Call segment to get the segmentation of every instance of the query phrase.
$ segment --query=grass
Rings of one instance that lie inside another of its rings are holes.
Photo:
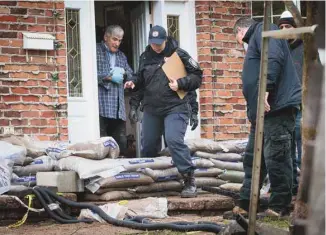
[[[257,221],[259,222],[266,223],[278,228],[287,229],[289,228],[290,224],[290,222],[288,220],[284,219],[278,219],[267,217],[264,218]]]

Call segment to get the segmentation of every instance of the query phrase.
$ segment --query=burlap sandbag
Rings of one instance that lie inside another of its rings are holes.
[[[115,176],[107,178],[102,179],[97,182],[100,186],[100,187],[104,188],[108,187],[117,188],[121,187],[124,188],[142,185],[147,185],[153,183],[154,181],[152,178],[142,173],[136,172],[128,172],[124,173],[121,173]]]
[[[210,160],[196,157],[192,157],[191,159],[193,164],[196,168],[209,168],[214,166],[214,165]]]
[[[133,193],[126,191],[111,191],[113,192],[108,192],[101,195],[90,194],[86,194],[85,196],[85,200],[94,201],[110,201],[119,200],[130,199],[135,198],[135,195]]]
[[[244,179],[245,173],[240,171],[234,171],[226,170],[223,174],[219,175],[218,178],[229,182],[236,183],[242,183]]]
[[[248,142],[248,139],[243,139],[241,140],[235,140],[219,141],[220,146],[225,150],[222,151],[226,152],[235,153],[241,153],[245,152],[246,147]]]
[[[194,156],[202,158],[210,159],[214,159],[224,161],[233,162],[237,162],[242,161],[242,157],[240,154],[234,153],[218,153],[212,154],[214,153],[210,153],[198,151],[196,152],[195,152]]]
[[[223,151],[223,149],[220,145],[219,143],[209,139],[188,139],[186,140],[185,141],[186,146],[187,145],[191,152],[201,151],[206,152],[214,153]]]
[[[220,186],[219,187],[219,188],[230,191],[235,192],[240,192],[240,190],[242,186],[242,184],[240,183],[228,183],[224,184]]]
[[[214,159],[210,159],[211,161],[215,166],[216,167],[223,170],[231,170],[240,171],[244,171],[243,167],[243,163],[241,162],[236,162],[238,163],[232,162],[226,162]]]
[[[127,191],[127,188],[99,188],[95,193],[95,194],[100,195],[104,194],[103,193],[115,191]]]

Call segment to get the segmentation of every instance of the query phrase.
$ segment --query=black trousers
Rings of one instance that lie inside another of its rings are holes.
[[[120,153],[122,156],[125,152],[127,148],[126,126],[126,122],[120,119],[113,119],[100,116],[99,118],[100,120],[100,135],[101,137],[110,136],[114,138],[118,144],[120,149]]]

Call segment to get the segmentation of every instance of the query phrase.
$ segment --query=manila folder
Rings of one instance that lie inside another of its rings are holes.
[[[178,52],[174,52],[167,60],[163,65],[162,68],[168,78],[171,77],[176,78],[177,80],[186,76],[187,76],[187,73],[184,65],[177,53]],[[178,96],[182,99],[185,97],[186,93],[185,91],[179,90],[177,92]]]

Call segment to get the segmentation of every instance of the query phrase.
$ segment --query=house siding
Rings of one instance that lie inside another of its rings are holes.
[[[68,140],[67,101],[67,92],[66,75],[67,71],[66,62],[66,47],[64,1],[1,1],[0,4],[0,134],[3,135],[3,126],[13,126],[16,135],[25,134],[36,136],[43,140]],[[23,32],[28,32],[47,33],[55,36],[56,40],[61,46],[59,49],[45,52],[40,50],[28,50],[28,57],[27,51],[23,49]],[[52,74],[57,70],[59,81],[53,81]],[[59,13],[58,17],[54,17],[54,12]]]
[[[241,45],[237,44],[233,32],[233,24],[238,18],[246,16],[251,16],[251,2],[245,1],[196,1],[197,49],[198,47],[198,60],[204,71],[203,83],[199,91],[200,97],[201,121],[201,137],[217,140],[246,138],[248,136],[249,126],[246,116],[246,104],[242,92],[241,77],[242,65],[244,57],[244,51]]]

